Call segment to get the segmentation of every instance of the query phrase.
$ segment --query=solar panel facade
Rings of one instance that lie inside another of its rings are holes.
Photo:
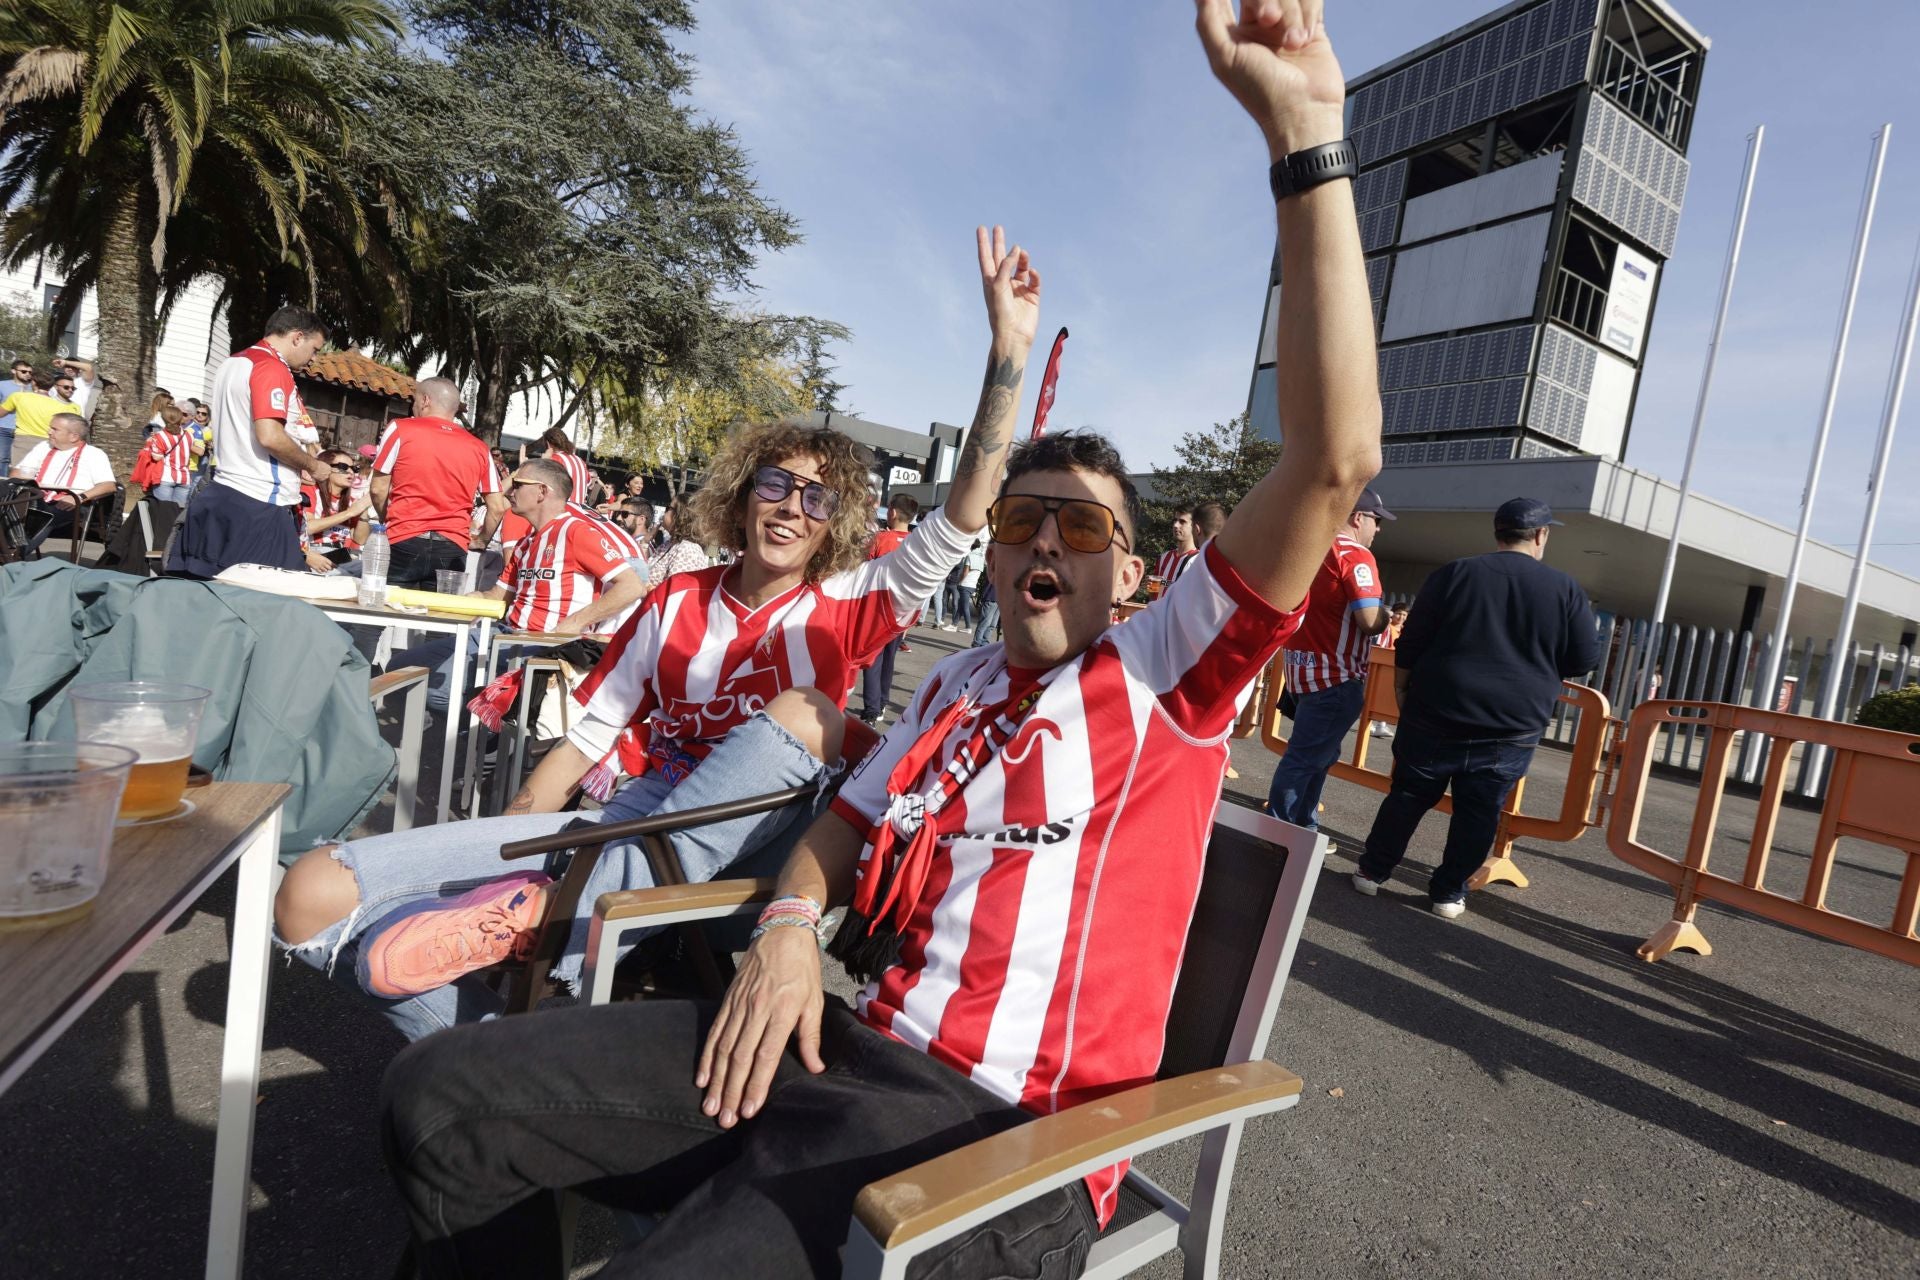
[[[1623,449],[1621,364],[1591,341],[1606,310],[1612,259],[1623,246],[1659,264],[1672,253],[1688,178],[1684,130],[1662,125],[1689,117],[1705,43],[1660,0],[1540,0],[1508,6],[1351,83],[1348,125],[1361,161],[1354,196],[1376,326],[1384,326],[1380,373],[1387,462],[1493,461],[1579,452],[1583,444],[1605,453]],[[1650,19],[1692,46],[1691,80],[1679,90],[1648,85],[1631,52]],[[1536,276],[1514,268],[1534,257],[1533,247],[1490,256],[1483,247],[1515,240],[1522,225],[1551,224]],[[1606,409],[1593,409],[1613,426],[1586,432],[1597,358],[1613,362]],[[1272,366],[1259,364],[1253,392],[1273,394]],[[1256,404],[1255,422],[1278,422]]]

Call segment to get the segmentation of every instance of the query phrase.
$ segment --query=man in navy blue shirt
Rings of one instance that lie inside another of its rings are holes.
[[[1587,595],[1570,575],[1541,563],[1551,527],[1560,526],[1546,502],[1515,497],[1494,514],[1496,552],[1452,562],[1431,574],[1418,593],[1396,647],[1395,687],[1401,710],[1390,789],[1380,806],[1352,883],[1362,894],[1375,895],[1399,863],[1421,819],[1452,786],[1453,810],[1441,866],[1430,877],[1431,908],[1446,919],[1464,913],[1467,881],[1487,859],[1503,803],[1514,783],[1525,774],[1565,679],[1595,670],[1602,654]]]

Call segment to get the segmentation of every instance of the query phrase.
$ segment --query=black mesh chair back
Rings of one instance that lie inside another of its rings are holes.
[[[1225,1064],[1268,923],[1288,856],[1285,848],[1216,821],[1209,844],[1202,882],[1167,1023],[1167,1039],[1158,1078],[1165,1079]]]

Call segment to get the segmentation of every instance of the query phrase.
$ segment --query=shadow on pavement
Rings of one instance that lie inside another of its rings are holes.
[[[1475,894],[1471,915],[1544,944],[1534,951],[1503,941],[1485,924],[1450,924],[1425,913],[1424,868],[1409,868],[1375,899],[1359,897],[1342,884],[1322,883],[1313,913],[1318,924],[1350,933],[1390,964],[1421,972],[1445,989],[1438,992],[1390,971],[1304,940],[1293,978],[1357,1011],[1468,1055],[1495,1080],[1525,1073],[1677,1135],[1762,1173],[1787,1181],[1908,1237],[1920,1238],[1920,1204],[1903,1192],[1622,1069],[1562,1041],[1579,1041],[1645,1065],[1648,1078],[1660,1073],[1808,1133],[1909,1169],[1920,1167],[1920,1126],[1876,1109],[1819,1082],[1821,1075],[1908,1106],[1920,1106],[1920,1067],[1896,1053],[1673,964],[1645,965],[1632,951],[1639,940],[1556,919],[1496,894]],[[1563,951],[1606,970],[1597,976],[1541,952]],[[1345,869],[1327,869],[1328,880],[1348,880]],[[1490,1011],[1527,1023],[1524,1030]]]

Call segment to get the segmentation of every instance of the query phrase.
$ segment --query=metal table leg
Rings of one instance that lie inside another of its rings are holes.
[[[273,874],[281,835],[282,815],[278,807],[252,836],[239,861],[224,1038],[206,1272],[208,1280],[236,1278],[242,1274],[247,1206],[270,955],[270,914]]]

